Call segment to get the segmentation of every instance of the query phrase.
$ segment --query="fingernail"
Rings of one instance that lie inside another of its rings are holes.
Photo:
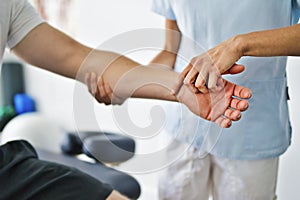
[[[228,126],[226,127],[230,127],[232,123],[232,121],[228,119],[225,121],[227,121],[226,125]]]
[[[244,98],[250,98],[251,97],[251,93],[248,91],[244,91],[244,94],[242,94],[246,97]]]

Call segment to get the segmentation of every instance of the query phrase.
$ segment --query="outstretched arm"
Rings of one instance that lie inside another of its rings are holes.
[[[178,86],[183,82],[190,87],[201,91],[202,92],[207,92],[207,88],[213,90],[218,88],[217,83],[218,78],[226,71],[231,69],[240,58],[244,56],[255,56],[259,57],[280,56],[300,56],[300,24],[272,30],[261,31],[238,35],[233,37],[202,54],[193,58],[182,74],[183,79],[179,79]],[[181,87],[177,86],[174,90],[178,90]]]
[[[90,91],[96,98],[100,102],[107,104],[121,104],[129,96],[133,97],[156,98],[166,100],[179,101],[187,105],[192,112],[208,120],[217,122],[221,127],[229,127],[232,120],[238,120],[241,116],[241,111],[245,110],[248,104],[246,101],[242,101],[232,98],[232,95],[238,96],[242,98],[248,98],[252,95],[249,90],[244,90],[244,88],[228,82],[226,82],[226,89],[215,94],[201,95],[193,95],[184,85],[179,93],[170,96],[170,92],[174,85],[174,81],[178,79],[178,73],[170,72],[169,69],[173,69],[176,59],[180,43],[181,35],[176,22],[171,20],[166,20],[166,40],[164,48],[150,63],[148,67],[136,68],[125,75],[121,73],[123,78],[116,87],[116,82],[112,82],[104,76],[99,76],[95,73],[88,73],[86,81]],[[241,68],[235,68],[229,73],[239,73],[244,69],[240,67]],[[238,109],[235,111],[227,107],[230,106]],[[221,117],[223,113],[228,119]],[[145,90],[149,92],[145,97]],[[137,65],[137,63],[132,63],[129,65]],[[110,88],[114,86],[114,91]],[[130,88],[135,88],[129,92]],[[135,80],[132,82],[129,80]]]
[[[45,23],[43,23],[35,28],[18,44],[12,49],[13,52],[27,62],[33,65],[61,75],[78,80],[85,83],[85,75],[92,72],[98,75],[103,75],[103,79],[113,88],[122,76],[133,70],[140,74],[139,82],[148,81],[152,81],[149,79],[145,79],[144,73],[152,73],[154,77],[161,73],[160,77],[165,77],[161,83],[150,90],[147,85],[136,91],[132,94],[134,97],[163,99],[176,101],[176,97],[168,93],[166,88],[160,85],[169,86],[173,85],[175,73],[171,76],[167,76],[164,71],[160,72],[156,70],[142,67],[137,63],[127,58],[116,53],[106,51],[94,50],[93,49],[83,45],[56,29]],[[127,76],[132,78],[124,87],[120,88],[121,95],[127,94],[125,95],[131,94],[132,90],[136,85],[137,77]]]
[[[176,60],[177,54],[180,44],[181,38],[181,34],[176,21],[172,20],[166,19],[165,24],[165,43],[164,47],[153,59],[150,63],[150,65],[155,66],[162,69],[168,69],[173,70]],[[86,76],[86,84],[88,85],[89,91],[92,95],[97,97],[97,100],[101,103],[108,105],[112,103],[115,104],[122,104],[126,99],[114,96],[114,101],[112,101],[113,92],[109,85],[103,81],[103,77],[98,77],[96,73],[91,73]]]
[[[229,105],[238,111],[234,112],[226,112],[233,115],[227,116],[229,121],[238,119],[241,111],[247,108],[247,102],[233,99],[232,97],[236,91],[243,91],[236,96],[243,98],[247,98],[251,96],[250,90],[246,88],[236,86],[231,83],[227,84],[234,90],[226,90],[222,98],[218,98],[218,104],[223,105],[220,107],[215,107],[215,102],[210,100],[210,95],[194,96],[194,101],[187,97],[192,95],[186,95],[180,96],[181,92],[187,94],[188,93],[184,86],[180,91],[176,97],[169,92],[180,75],[170,70],[166,70],[155,67],[144,67],[129,59],[116,53],[104,51],[94,50],[81,44],[45,23],[43,23],[31,31],[13,50],[16,54],[31,64],[64,76],[84,82],[86,74],[94,73],[99,77],[103,77],[104,82],[109,84],[110,87],[114,89],[114,94],[125,99],[129,97],[152,98],[173,101],[181,100],[196,114],[208,120],[215,121],[227,110]],[[237,101],[240,103],[231,104]],[[218,122],[221,126],[222,121]],[[217,115],[210,113],[218,113]]]

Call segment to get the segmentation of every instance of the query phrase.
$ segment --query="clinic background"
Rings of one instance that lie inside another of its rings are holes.
[[[111,0],[107,1],[103,0],[71,0],[71,7],[65,17],[67,17],[67,23],[59,20],[53,17],[58,8],[53,5],[49,4],[49,19],[51,24],[62,29],[81,42],[95,48],[114,36],[125,32],[143,28],[164,28],[164,18],[151,12],[151,0]],[[73,118],[73,103],[74,81],[52,74],[36,68],[26,67],[25,72],[26,91],[36,100],[38,110],[60,124],[67,130],[74,130],[74,128],[89,130],[100,130],[87,122],[83,127],[77,127]],[[280,160],[277,191],[279,200],[294,199],[300,199],[300,193],[299,187],[300,183],[300,119],[300,95],[299,91],[300,83],[300,58],[292,57],[288,59],[287,77],[288,75],[289,91],[291,99],[289,103],[292,127],[292,145]],[[128,110],[132,121],[140,127],[146,126],[151,123],[150,112],[151,108],[156,105],[163,105],[165,102],[154,100],[144,100],[130,99]],[[156,199],[157,193],[159,171],[146,174],[133,174],[141,184],[142,192],[140,199]],[[101,130],[120,132],[120,131],[112,115],[112,106],[97,105],[95,101],[95,113]],[[159,147],[164,134],[163,131],[156,136],[146,140],[136,140],[137,144],[136,153],[148,153]],[[146,50],[137,52],[127,55],[132,59],[145,64],[150,61],[157,52]],[[86,91],[86,98],[92,98]],[[52,1],[50,2],[58,2],[59,0]]]

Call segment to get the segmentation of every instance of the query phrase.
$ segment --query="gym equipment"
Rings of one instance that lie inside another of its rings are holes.
[[[132,199],[136,199],[140,196],[141,190],[140,186],[136,179],[130,175],[107,166],[105,163],[121,163],[133,157],[135,149],[135,144],[134,140],[128,137],[112,133],[102,133],[89,131],[76,133],[77,132],[67,132],[61,128],[58,124],[39,113],[35,112],[36,113],[28,113],[17,116],[8,122],[8,123],[4,128],[1,137],[1,142],[2,144],[12,140],[23,139],[31,143],[36,149],[40,159],[57,163],[77,168],[101,181],[109,184],[116,190]],[[85,154],[96,160],[93,163],[84,161],[77,158],[78,154]]]

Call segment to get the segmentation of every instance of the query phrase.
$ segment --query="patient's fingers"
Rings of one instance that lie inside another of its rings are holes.
[[[242,100],[234,98],[231,100],[230,107],[231,107],[238,110],[243,111],[244,111],[248,108],[249,104],[247,100]]]
[[[247,88],[237,85],[235,85],[234,93],[233,95],[240,98],[246,98],[246,99],[251,97],[252,93],[251,95],[251,90]]]
[[[222,116],[221,116],[215,120],[215,124],[216,122],[220,127],[225,128],[229,128],[231,126],[232,122],[231,120]]]
[[[229,108],[225,111],[224,115],[227,119],[228,118],[233,121],[238,121],[241,117],[241,111],[237,110],[234,110]]]
[[[215,120],[213,121],[216,123],[221,127],[223,128],[227,128],[231,127],[232,123],[232,121],[238,121],[241,117],[241,112],[239,110],[235,110],[230,108],[227,108],[224,114],[220,116]]]

